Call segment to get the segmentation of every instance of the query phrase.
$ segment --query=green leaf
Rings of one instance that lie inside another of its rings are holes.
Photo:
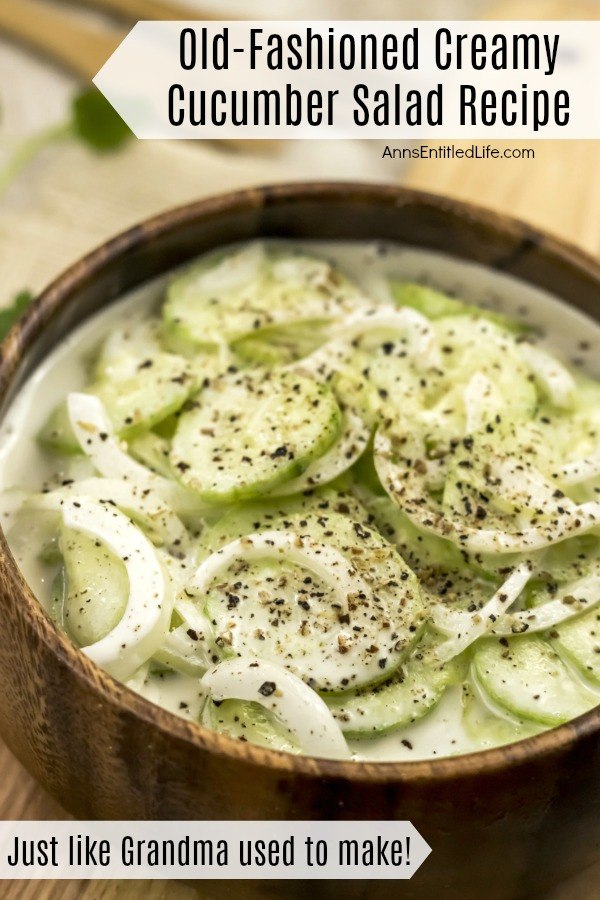
[[[73,124],[75,133],[83,143],[97,151],[108,152],[119,149],[133,134],[124,121],[101,93],[95,87],[83,89],[74,99],[72,104]]]
[[[14,297],[11,306],[5,309],[0,310],[0,340],[4,339],[5,336],[12,326],[18,319],[32,300],[34,295],[28,290],[22,290]]]

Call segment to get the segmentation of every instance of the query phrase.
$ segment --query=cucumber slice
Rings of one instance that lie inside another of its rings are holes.
[[[51,620],[61,629],[65,629],[64,617],[65,607],[65,603],[67,595],[65,570],[63,565],[61,565],[52,582],[50,600],[48,610]]]
[[[86,656],[115,678],[126,681],[160,648],[167,634],[172,612],[172,600],[168,578],[157,552],[146,538],[127,516],[115,509],[80,495],[64,501],[61,509],[64,525],[92,539],[112,553],[124,565],[128,586],[125,607],[119,620],[111,631],[100,639],[81,648]],[[107,608],[114,612],[115,597],[119,594],[116,586]],[[111,572],[119,571],[119,566],[110,566]]]
[[[397,553],[377,532],[342,514],[325,512],[321,515],[307,513],[272,521],[270,529],[257,536],[255,527],[242,539],[229,559],[230,542],[221,551],[224,561],[218,572],[211,569],[210,581],[189,589],[207,595],[206,612],[224,656],[248,654],[282,664],[319,691],[340,692],[385,679],[401,663],[420,634],[425,622],[425,610],[416,578]],[[208,559],[209,565],[218,564],[219,552]]]
[[[203,709],[201,723],[206,727],[240,741],[250,741],[254,744],[272,749],[296,754],[300,753],[301,749],[290,730],[269,710],[257,703],[237,700],[225,700],[218,704],[208,699]]]
[[[195,491],[207,503],[225,503],[261,495],[302,474],[313,460],[323,455],[335,441],[341,428],[342,414],[331,389],[297,373],[279,370],[229,374],[217,380],[203,393],[198,407],[181,416],[172,444],[170,462],[183,484]]]
[[[375,346],[368,352],[351,344],[341,344],[336,358],[332,352],[330,360],[323,356],[322,364],[311,365],[316,379],[329,381],[342,407],[363,424],[363,433],[370,433],[383,420],[392,423],[398,418],[400,410],[407,420],[418,416],[423,407],[423,394],[422,379],[414,370],[406,358],[407,352],[396,334],[389,335],[384,331],[385,339],[379,330],[375,333],[366,332],[371,337],[378,337]],[[298,369],[302,372],[308,367],[308,359],[298,362]],[[324,347],[315,356],[326,351]]]
[[[416,310],[432,320],[450,316],[469,315],[486,319],[501,327],[510,331],[519,333],[530,330],[531,327],[504,314],[462,302],[430,287],[409,282],[403,282],[391,281],[390,288],[393,298],[398,306],[407,306]]]
[[[567,668],[551,645],[546,641],[536,636],[525,636],[509,639],[488,639],[475,646],[472,663],[474,675],[479,686],[495,705],[524,720],[536,722],[549,726],[559,725],[591,709],[598,703],[598,699],[572,678]]]
[[[38,440],[42,447],[56,453],[63,455],[77,454],[81,453],[81,448],[72,430],[66,404],[63,400],[52,412],[38,434]]]
[[[448,686],[456,680],[456,666],[452,663],[442,666],[417,658],[421,655],[417,652],[393,674],[390,680],[372,687],[337,697],[327,697],[327,704],[345,736],[349,739],[375,738],[410,725],[427,714],[436,706]]]
[[[203,558],[228,543],[247,534],[257,533],[275,528],[288,528],[292,517],[319,517],[328,516],[335,513],[348,516],[367,527],[369,523],[369,517],[365,509],[354,496],[340,486],[329,486],[323,489],[302,494],[277,498],[269,498],[239,505],[227,511],[210,527],[203,532],[202,541],[205,551]]]
[[[326,261],[309,257],[274,252],[269,255],[262,245],[254,244],[223,256],[204,259],[171,283],[163,310],[164,320],[169,331],[201,346],[235,341],[268,327],[321,319],[335,319],[365,304],[365,300],[357,288]]]
[[[554,638],[553,643],[559,652],[587,678],[596,685],[600,685],[600,607],[595,607],[582,615],[557,627],[555,631],[558,636]]]
[[[522,358],[515,338],[491,322],[469,316],[453,316],[439,319],[434,324],[435,332],[443,354],[443,374],[447,385],[460,379],[465,385],[475,372],[480,371],[487,375],[515,410],[521,409],[527,415],[535,409],[537,395],[531,380],[529,367]]]
[[[205,647],[201,639],[204,635],[200,635],[185,622],[169,632],[162,646],[153,656],[153,662],[174,671],[196,678],[201,677],[212,662],[208,654],[209,648]]]
[[[534,414],[538,398],[529,367],[522,357],[514,338],[491,322],[469,316],[443,317],[433,323],[443,360],[439,374],[429,375],[424,391],[426,408],[421,416],[427,444],[431,448],[447,448],[453,440],[460,439],[474,430],[474,422],[483,424],[495,421],[498,415],[510,416],[510,420],[530,418]]]
[[[370,430],[357,413],[349,409],[344,409],[342,423],[339,438],[323,456],[311,463],[301,476],[285,483],[277,488],[271,493],[276,496],[281,496],[293,494],[323,486],[335,480],[354,464],[363,453],[369,441],[370,435]]]
[[[84,534],[62,526],[60,532],[59,543],[64,562],[66,589],[65,593],[63,618],[65,627],[74,641],[80,646],[94,644],[114,629],[122,616],[126,606],[129,593],[129,584],[125,567],[110,551],[96,540]]]
[[[421,532],[387,495],[384,496],[375,496],[364,501],[367,509],[372,515],[379,530],[389,541],[395,545],[402,556],[417,573],[422,570],[442,569],[450,572],[455,571],[470,570],[464,553],[452,543],[436,535]]]
[[[135,459],[157,474],[167,478],[175,478],[169,462],[170,442],[153,431],[147,431],[131,439],[128,443],[128,450]]]
[[[137,372],[133,375],[102,380],[92,385],[85,391],[101,398],[115,431],[123,438],[128,439],[154,426],[181,408],[196,386],[189,364],[181,357],[161,352],[136,363]],[[47,448],[59,453],[77,453],[81,451],[70,424],[66,405],[63,401],[52,413],[39,434],[39,441]]]
[[[469,682],[465,682],[462,687],[462,723],[467,735],[482,749],[500,746],[530,737],[542,731],[544,726],[531,722],[525,722],[514,719],[505,718],[495,714],[481,700],[476,689]]]
[[[142,431],[150,429],[178,410],[196,388],[196,382],[188,362],[175,354],[160,353],[141,361],[138,365],[136,373],[131,378],[105,380],[96,384],[90,392],[95,394],[102,400],[117,433],[126,439]]]
[[[303,322],[285,327],[272,327],[260,329],[259,334],[253,334],[240,339],[234,343],[233,350],[242,359],[255,365],[269,366],[293,362],[313,352],[326,338],[326,332],[329,322],[318,319],[313,321]]]
[[[536,465],[535,444],[529,441],[531,434],[530,428],[520,429],[518,424],[509,426],[491,426],[472,435],[458,444],[448,461],[442,504],[443,512],[451,519],[461,519],[474,526],[518,529],[519,525],[529,524],[533,520],[540,523],[548,520],[557,521],[574,510],[573,504]]]
[[[266,339],[256,336],[250,336],[239,340],[235,344],[235,351],[238,357],[245,363],[266,367],[283,365],[292,362],[295,357],[286,347],[275,346]]]

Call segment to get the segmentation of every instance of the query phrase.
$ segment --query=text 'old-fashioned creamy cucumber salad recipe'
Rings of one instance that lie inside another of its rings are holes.
[[[600,703],[600,382],[593,379],[599,327],[544,293],[493,272],[426,252],[386,245],[271,242],[230,247],[120,301],[70,334],[21,389],[2,426],[3,523],[13,555],[48,613],[88,657],[124,684],[174,713],[238,740],[286,751],[332,758],[407,760],[453,755],[516,741],[574,718]]]

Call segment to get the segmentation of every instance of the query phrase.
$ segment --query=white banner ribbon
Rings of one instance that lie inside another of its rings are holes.
[[[237,880],[276,879],[291,880],[410,879],[432,850],[411,823],[402,821],[177,821],[2,821],[0,825],[0,879],[228,879]]]
[[[139,21],[93,81],[139,138],[322,138],[447,139],[600,138],[600,107],[595,86],[600,82],[600,22],[476,22],[351,21],[347,22],[183,22]]]

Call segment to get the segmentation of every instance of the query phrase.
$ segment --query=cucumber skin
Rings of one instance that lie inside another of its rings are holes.
[[[417,283],[392,281],[389,286],[397,306],[407,306],[421,313],[431,320],[449,316],[466,315],[472,315],[487,319],[497,325],[511,332],[518,334],[533,331],[532,327],[503,314],[460,301],[432,288]]]
[[[425,716],[435,708],[448,688],[464,680],[468,665],[466,656],[460,656],[441,667],[430,666],[422,663],[414,657],[404,661],[396,671],[386,678],[389,684],[380,681],[358,690],[335,696],[322,695],[333,713],[347,739],[364,740],[375,739],[407,727]],[[345,712],[373,705],[384,702],[383,715],[379,713],[379,719],[388,722],[379,726],[353,727],[342,720]],[[417,642],[423,640],[423,646],[431,647],[438,639],[424,627],[418,631]],[[395,707],[405,705],[396,717],[386,713],[386,707],[393,706],[393,699],[386,704],[385,699],[397,696],[399,701]],[[414,646],[407,653],[414,653]],[[405,665],[403,674],[399,670]],[[405,677],[399,681],[400,673]]]
[[[552,642],[560,654],[565,656],[577,669],[586,678],[595,685],[600,686],[600,604],[571,621],[557,627],[556,631],[558,635]]]
[[[89,393],[98,396],[102,402],[118,436],[125,440],[131,439],[159,424],[179,410],[197,387],[186,360],[171,354],[160,352],[147,359],[156,365],[150,369],[151,374],[145,379],[143,370],[135,375],[122,378],[107,378],[94,382],[85,389]],[[66,405],[66,401],[62,401],[53,411],[39,433],[38,440],[42,446],[54,452],[69,455],[81,453],[81,449],[71,427]],[[148,404],[148,389],[145,397],[136,385],[136,379],[150,382],[150,401]],[[163,392],[164,402],[156,404],[159,390]],[[126,421],[136,413],[141,414],[136,421]],[[127,405],[128,396],[132,404],[130,409]]]

